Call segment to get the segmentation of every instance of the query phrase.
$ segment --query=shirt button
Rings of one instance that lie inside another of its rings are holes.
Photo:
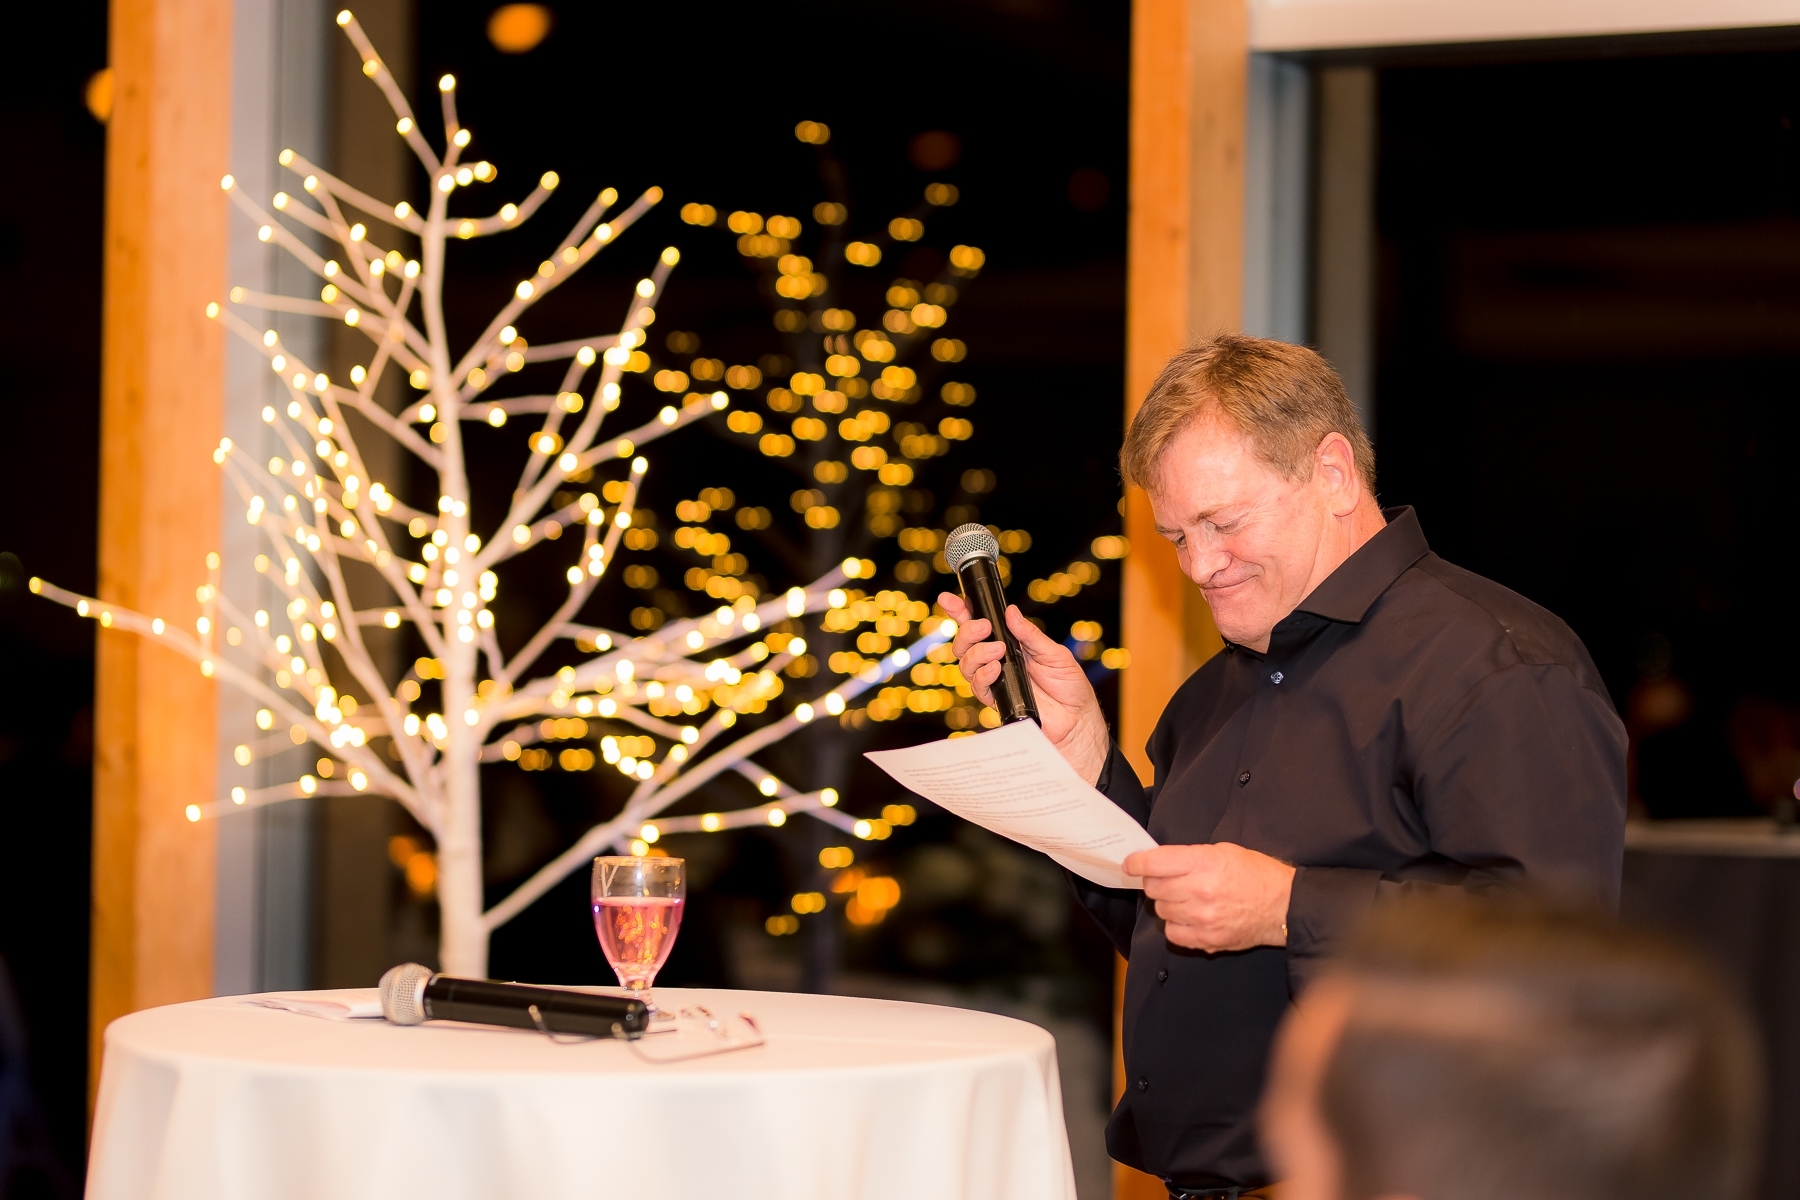
[[[1160,969],[1157,973],[1157,978],[1159,982],[1166,982],[1169,975],[1168,969]]]
[[[1278,685],[1282,683],[1285,675],[1279,670],[1271,674],[1270,679],[1273,684]]]
[[[1140,1091],[1147,1091],[1150,1083],[1146,1077],[1140,1077],[1137,1082],[1137,1086]]]
[[[1237,781],[1240,786],[1246,786],[1250,781],[1252,776],[1250,770],[1245,770],[1238,776]]]

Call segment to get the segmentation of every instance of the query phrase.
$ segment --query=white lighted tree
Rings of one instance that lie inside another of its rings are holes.
[[[740,715],[762,714],[784,689],[780,669],[806,650],[803,638],[757,636],[767,626],[846,603],[841,583],[864,570],[859,559],[769,600],[743,596],[711,613],[629,637],[579,619],[629,534],[649,444],[728,406],[726,392],[692,393],[635,429],[602,435],[679,253],[668,247],[635,290],[616,333],[533,346],[518,331],[530,311],[661,200],[654,187],[609,219],[618,195],[604,190],[469,346],[455,350],[443,316],[447,244],[520,228],[559,185],[551,172],[521,201],[479,218],[450,214],[461,190],[496,177],[489,162],[463,162],[472,135],[457,119],[454,79],[442,78],[443,152],[428,144],[402,92],[349,11],[336,18],[395,112],[397,128],[432,182],[425,210],[373,198],[287,149],[278,161],[300,181],[299,194],[276,193],[267,212],[227,175],[222,185],[263,241],[277,245],[322,280],[318,300],[231,290],[230,305],[210,304],[206,313],[263,353],[289,399],[261,413],[285,451],[264,463],[224,438],[213,456],[268,545],[254,564],[286,602],[273,611],[245,607],[222,592],[219,555],[209,555],[192,628],[31,579],[31,589],[105,625],[154,638],[196,661],[202,673],[254,696],[265,737],[245,758],[293,740],[316,742],[342,770],[342,779],[312,776],[187,807],[193,822],[296,796],[343,793],[393,796],[432,835],[437,847],[441,966],[452,973],[485,974],[489,935],[601,850],[665,832],[782,824],[797,812],[857,831],[830,788],[801,792],[756,763],[756,754],[918,661],[951,632],[939,622],[822,695],[738,728]],[[481,763],[548,752],[533,744],[557,736],[556,723],[592,720],[634,725],[644,736],[606,739],[601,752],[638,780],[625,804],[491,908],[482,895]],[[567,593],[551,617],[508,656],[493,627],[500,566],[579,529],[580,545],[566,571]],[[473,527],[462,423],[502,426],[520,416],[541,419],[503,519],[484,534]],[[369,337],[372,357],[340,384],[239,311],[297,313],[343,322]],[[346,418],[352,412],[436,474],[436,495],[419,504],[404,481],[378,481]],[[671,805],[727,772],[747,777],[766,800],[738,811],[660,818]],[[413,629],[427,654],[396,680],[363,639],[364,628]],[[528,363],[567,362],[556,392],[494,398],[489,391]],[[376,398],[382,379],[399,370],[421,396],[396,414]],[[416,238],[418,258],[385,247],[356,216]],[[416,713],[422,671],[436,680],[441,711]],[[611,469],[619,476],[565,503],[567,486]]]

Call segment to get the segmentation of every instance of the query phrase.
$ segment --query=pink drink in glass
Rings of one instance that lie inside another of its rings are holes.
[[[621,985],[635,992],[647,990],[671,951],[681,922],[685,901],[683,897],[641,896],[600,896],[593,899],[594,921],[599,942]]]

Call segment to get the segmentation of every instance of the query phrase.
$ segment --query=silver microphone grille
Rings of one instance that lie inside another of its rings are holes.
[[[404,963],[389,969],[380,980],[379,991],[383,1015],[391,1023],[402,1025],[416,1025],[425,1021],[424,990],[434,973],[425,965],[414,963]]]
[[[968,559],[976,557],[986,557],[997,562],[999,546],[995,536],[985,527],[979,524],[969,523],[958,527],[949,534],[945,543],[944,553],[948,566],[955,572]]]

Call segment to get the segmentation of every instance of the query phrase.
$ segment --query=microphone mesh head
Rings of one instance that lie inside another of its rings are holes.
[[[953,571],[959,570],[962,563],[973,557],[984,556],[997,562],[999,546],[995,536],[985,527],[979,524],[969,523],[958,527],[949,534],[945,543],[944,553],[947,563]]]
[[[380,980],[379,991],[383,1015],[389,1022],[401,1025],[417,1025],[425,1020],[424,990],[434,973],[425,965],[414,963],[404,963],[389,969]]]

